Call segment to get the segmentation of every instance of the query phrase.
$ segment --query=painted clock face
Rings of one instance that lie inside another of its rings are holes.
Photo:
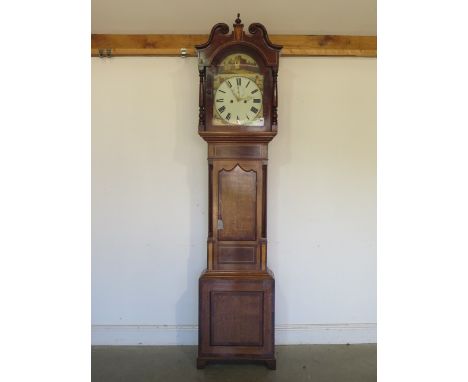
[[[257,62],[250,56],[244,53],[233,53],[226,56],[217,66],[213,81],[213,125],[230,127],[241,126],[264,126],[263,103],[263,93],[264,77]]]
[[[218,115],[226,124],[235,125],[248,125],[257,122],[262,106],[262,95],[261,91],[254,80],[241,76],[233,76],[224,80],[217,89],[215,95],[215,108]]]

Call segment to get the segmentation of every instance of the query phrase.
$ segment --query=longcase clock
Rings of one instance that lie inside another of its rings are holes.
[[[199,278],[199,343],[197,367],[202,369],[209,361],[230,360],[263,360],[270,369],[276,369],[276,361],[274,353],[274,276],[267,266],[267,231],[266,220],[268,143],[277,135],[277,74],[281,47],[270,42],[265,27],[258,23],[251,24],[246,34],[238,14],[230,34],[228,24],[220,23],[214,26],[206,43],[197,46],[200,83],[199,100],[199,134],[208,144],[209,197],[209,211],[207,253],[207,268]]]

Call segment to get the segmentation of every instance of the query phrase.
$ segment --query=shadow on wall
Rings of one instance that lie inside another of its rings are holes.
[[[198,277],[206,266],[206,253],[208,197],[208,183],[207,148],[206,143],[198,134],[198,89],[199,79],[196,59],[187,58],[182,60],[183,64],[178,66],[177,72],[172,74],[173,82],[173,92],[175,99],[183,97],[189,98],[188,102],[176,103],[175,121],[176,131],[176,142],[173,160],[185,168],[185,173],[179,174],[187,180],[188,188],[191,192],[189,206],[190,232],[188,254],[186,262],[186,289],[177,302],[176,307],[176,325],[178,325],[176,339],[176,344],[198,344],[198,334],[196,326],[198,325]],[[194,105],[189,110],[183,109],[184,104]],[[204,161],[205,166],[193,165]],[[200,168],[206,168],[205,172],[196,171]],[[189,316],[191,321],[187,322]]]
[[[291,261],[286,256],[282,256],[277,250],[278,238],[270,232],[278,232],[278,222],[275,218],[272,221],[270,212],[271,206],[276,206],[283,201],[280,201],[278,193],[274,191],[280,189],[282,167],[290,161],[291,156],[290,133],[292,126],[289,116],[291,114],[282,112],[284,110],[290,110],[291,100],[294,98],[284,93],[281,86],[282,80],[287,78],[291,82],[293,73],[285,72],[280,60],[278,79],[278,92],[279,96],[278,105],[278,135],[268,144],[268,168],[267,191],[267,238],[268,242],[267,251],[267,263],[275,275],[275,311],[281,311],[287,322],[289,322],[289,313],[287,301],[282,284],[281,279],[276,276],[280,273],[280,266],[282,261]],[[275,324],[279,324],[276,313]]]

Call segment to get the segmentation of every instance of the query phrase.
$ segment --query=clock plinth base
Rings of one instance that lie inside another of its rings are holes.
[[[276,359],[271,359],[269,360],[265,360],[265,363],[267,367],[271,370],[276,370]]]
[[[202,358],[198,357],[197,360],[197,369],[204,369],[207,365],[209,360],[207,359]]]
[[[216,363],[237,362],[241,362],[246,360],[243,358],[237,358],[227,359],[223,358],[221,361],[220,358],[198,357],[197,360],[197,369],[203,369],[210,363]],[[269,369],[272,370],[276,370],[276,359],[274,358],[272,359],[266,359],[262,360],[258,359],[247,359],[247,361],[264,362],[265,366]]]
[[[221,361],[264,361],[269,369],[276,369],[276,361],[274,355],[274,279],[271,271],[250,273],[205,271],[199,278],[199,345],[197,363],[197,368],[204,368],[208,362]]]

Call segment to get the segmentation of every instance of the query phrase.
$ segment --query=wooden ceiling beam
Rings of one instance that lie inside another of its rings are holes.
[[[120,34],[91,34],[91,56],[96,57],[101,55],[114,57],[121,56],[180,56],[182,47],[186,49],[186,55],[190,57],[196,57],[194,45],[203,43],[208,40],[208,35],[187,35],[153,34],[126,35]],[[342,56],[377,57],[377,36],[316,35],[270,35],[270,39],[273,43],[283,45],[281,56]]]

